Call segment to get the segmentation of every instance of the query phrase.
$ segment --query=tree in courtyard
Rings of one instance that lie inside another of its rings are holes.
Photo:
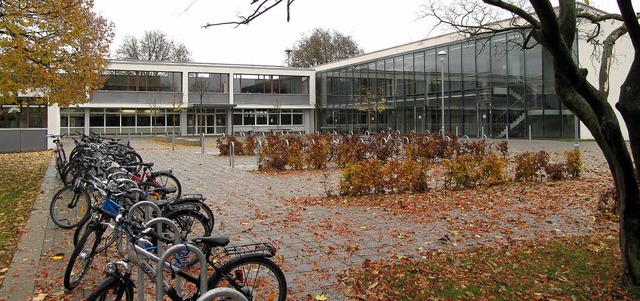
[[[360,90],[360,94],[359,97],[352,100],[353,105],[356,110],[366,112],[367,114],[367,121],[368,131],[371,132],[371,113],[379,113],[387,110],[386,99],[383,95],[382,89],[376,89],[363,85]]]
[[[116,51],[116,58],[120,59],[131,60],[166,61],[179,62],[187,62],[191,61],[191,53],[183,43],[179,43],[170,38],[164,33],[158,30],[146,31],[140,39],[130,35],[126,36],[121,44]]]
[[[346,36],[334,30],[316,28],[312,30],[311,35],[307,36],[305,35],[295,43],[290,60],[290,66],[295,67],[300,67],[304,68],[313,67],[335,61],[363,54],[364,52],[350,36]]]
[[[25,1],[0,1],[0,104],[15,104],[18,96],[32,93],[43,96],[35,101],[50,104],[56,103],[62,106],[66,106],[88,102],[93,91],[102,88],[105,79],[101,76],[108,64],[109,45],[113,37],[113,26],[107,20],[91,11],[93,4],[93,0]]]
[[[565,107],[570,109],[590,131],[604,154],[615,183],[620,210],[620,242],[624,280],[631,286],[637,289],[640,285],[640,190],[636,172],[640,166],[640,23],[630,0],[616,0],[621,14],[606,14],[578,4],[576,0],[560,0],[557,11],[549,0],[529,0],[530,6],[524,5],[526,1],[486,0],[459,0],[449,1],[429,0],[425,7],[425,17],[434,17],[443,25],[449,25],[464,35],[488,37],[501,32],[520,32],[522,36],[522,47],[528,48],[537,43],[547,50],[553,59],[556,92]],[[587,81],[587,70],[581,67],[574,57],[574,43],[578,30],[578,22],[588,22],[593,23],[590,41],[600,49],[601,63],[596,86]],[[620,88],[620,95],[614,109],[608,102],[610,72],[614,57],[614,45],[625,35],[629,36],[633,49],[631,65]],[[292,0],[251,0],[258,4],[253,14],[242,18],[233,24],[246,24],[281,3],[287,3],[287,20]],[[627,147],[615,110],[620,113],[628,131],[631,153]],[[603,22],[615,22],[620,25],[609,33],[599,32]],[[495,23],[501,15],[500,11],[512,14],[512,20]],[[603,34],[603,39],[596,38]]]

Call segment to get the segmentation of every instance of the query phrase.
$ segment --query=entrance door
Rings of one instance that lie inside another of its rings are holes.
[[[492,136],[491,129],[491,118],[492,113],[491,108],[491,102],[477,102],[476,116],[477,123],[476,121],[477,127],[477,137],[483,137],[485,134],[488,138]]]

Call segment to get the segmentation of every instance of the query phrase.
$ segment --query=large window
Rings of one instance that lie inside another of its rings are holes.
[[[234,93],[249,93],[272,94],[309,94],[309,77],[303,76],[290,76],[268,75],[242,74],[234,74]]]
[[[297,125],[295,126],[303,125],[304,119],[304,115],[302,110],[280,109],[235,109],[233,115],[233,125],[270,126],[279,126],[281,125],[286,126]]]
[[[221,93],[228,93],[229,78],[229,74],[215,73],[188,73],[188,82],[189,92],[196,93],[202,92],[204,93],[208,92]]]
[[[182,92],[182,74],[178,72],[137,71],[108,70],[103,74],[106,78],[106,81],[103,90],[124,91],[151,91],[174,92]]]
[[[37,104],[32,100],[19,99],[19,104],[13,105],[0,105],[0,128],[46,128],[47,110],[45,104]]]

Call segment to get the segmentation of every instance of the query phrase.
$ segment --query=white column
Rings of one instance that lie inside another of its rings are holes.
[[[60,128],[60,107],[55,103],[52,105],[47,107],[47,134],[59,135],[61,131]],[[47,149],[53,149],[55,145],[54,144],[51,139],[47,139]]]

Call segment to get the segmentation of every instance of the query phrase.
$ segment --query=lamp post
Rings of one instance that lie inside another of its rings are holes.
[[[441,69],[442,73],[441,76],[442,84],[441,105],[441,113],[442,121],[441,119],[442,126],[441,131],[442,129],[442,138],[444,141],[445,137],[445,124],[444,97],[444,86],[445,88],[444,81],[444,63],[447,57],[447,52],[443,50],[437,53],[438,56],[441,64]]]

